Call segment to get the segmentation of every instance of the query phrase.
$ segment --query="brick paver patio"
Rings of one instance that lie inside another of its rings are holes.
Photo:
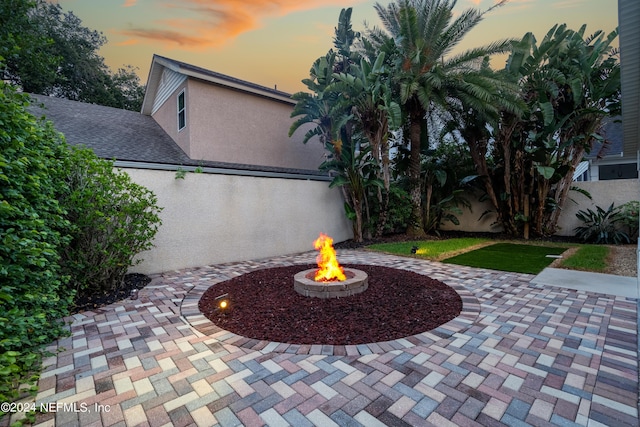
[[[316,253],[184,270],[160,275],[132,301],[127,301],[71,317],[72,336],[57,343],[63,350],[45,361],[35,404],[49,404],[58,411],[37,416],[36,426],[287,426],[420,426],[604,426],[638,426],[637,300],[529,284],[533,276],[454,266],[439,263],[346,249],[337,253],[341,263],[373,264],[416,271],[442,281],[457,289],[465,301],[462,315],[434,331],[394,341],[357,346],[301,346],[249,340],[218,329],[196,311],[199,295],[211,285],[255,269],[313,262]]]

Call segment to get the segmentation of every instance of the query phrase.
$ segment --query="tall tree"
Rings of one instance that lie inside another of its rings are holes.
[[[133,111],[141,111],[143,101],[145,92],[145,86],[141,85],[139,76],[136,74],[138,68],[128,65],[122,68],[119,68],[117,72],[111,76],[112,91],[114,98],[114,102],[111,106]]]
[[[95,99],[102,100],[103,105],[109,96],[108,91],[108,68],[98,51],[107,41],[105,36],[101,33],[83,26],[81,20],[71,12],[64,12],[59,4],[44,2],[40,1],[33,12],[33,19],[53,41],[50,50],[52,55],[60,58],[56,81],[53,87],[42,88],[32,85],[38,76],[22,73],[21,78],[24,89],[29,92],[39,90],[49,94],[73,100],[90,102]]]
[[[377,166],[376,174],[383,183],[383,188],[378,188],[377,195],[380,208],[375,234],[379,237],[383,233],[387,220],[389,205],[389,196],[391,180],[389,139],[391,131],[398,128],[401,124],[401,111],[399,106],[392,98],[390,82],[389,67],[385,66],[385,53],[381,52],[372,65],[366,57],[362,57],[359,65],[352,65],[349,73],[334,74],[336,81],[330,88],[339,93],[342,100],[350,107],[356,128],[362,132],[366,138],[369,146],[369,152]]]
[[[64,12],[58,3],[51,3],[45,0],[12,0],[0,2],[0,12],[5,8],[10,8],[7,14],[2,13],[0,18],[4,24],[0,30],[0,55],[5,56],[4,77],[27,92],[61,97],[73,100],[129,109],[140,109],[144,90],[133,68],[126,67],[113,74],[104,62],[98,51],[107,41],[103,34],[83,26],[81,20],[71,12]]]
[[[317,59],[310,69],[310,77],[302,81],[311,92],[298,92],[292,96],[297,102],[290,117],[298,117],[288,131],[290,136],[301,127],[309,127],[302,142],[306,143],[317,136],[327,152],[327,159],[319,168],[328,171],[334,178],[329,186],[339,186],[345,199],[345,210],[348,217],[353,220],[355,241],[363,241],[363,219],[362,212],[364,204],[365,186],[369,181],[365,180],[361,163],[367,159],[358,152],[357,145],[352,139],[351,108],[332,86],[336,81],[337,71],[348,70],[351,66],[351,45],[357,34],[352,31],[350,22],[351,10],[342,9],[338,25],[335,29],[334,46],[336,50],[330,49],[326,55]]]
[[[533,34],[528,33],[516,44],[502,73],[503,78],[519,84],[521,101],[525,107],[522,115],[502,110],[499,123],[494,124],[492,136],[483,122],[478,122],[477,117],[468,117],[462,130],[464,139],[469,143],[478,173],[483,177],[488,196],[495,208],[499,222],[508,233],[528,237],[530,232],[537,235],[553,234],[557,229],[558,219],[571,187],[573,172],[595,140],[601,138],[598,134],[603,119],[609,115],[618,113],[620,106],[620,71],[615,50],[611,51],[611,42],[617,37],[617,30],[605,36],[600,30],[590,37],[584,38],[585,26],[576,31],[555,25],[538,44]]]
[[[433,105],[449,106],[456,103],[456,99],[464,99],[467,105],[476,105],[486,108],[495,99],[479,83],[487,80],[477,74],[479,63],[488,55],[509,51],[510,44],[508,40],[500,41],[456,55],[450,56],[452,50],[484,17],[487,12],[504,4],[508,0],[502,0],[487,11],[468,9],[454,17],[455,0],[399,0],[386,6],[376,3],[375,8],[388,34],[396,48],[394,77],[399,90],[398,102],[403,108],[409,122],[410,158],[409,170],[410,194],[412,205],[412,219],[406,233],[416,236],[424,235],[423,223],[421,165],[421,156],[426,114]],[[373,32],[373,40],[385,40],[379,33]]]
[[[569,81],[562,87],[560,97],[561,101],[554,109],[561,124],[557,148],[552,154],[550,165],[553,169],[553,185],[544,196],[545,205],[551,209],[543,209],[539,206],[539,213],[534,231],[539,234],[556,233],[559,218],[572,185],[573,175],[578,165],[591,150],[595,141],[604,140],[602,133],[603,123],[607,117],[621,115],[621,73],[618,50],[610,46],[619,34],[617,29],[607,34],[600,30],[589,36],[585,36],[586,24],[571,36],[571,48],[578,54],[579,62],[574,65],[571,60],[573,56],[569,50],[565,55],[555,55],[554,60],[556,66],[564,68]],[[551,169],[546,169],[546,175],[552,174]]]
[[[379,208],[376,235],[382,235],[388,214],[390,184],[391,180],[389,146],[390,131],[400,126],[401,112],[399,106],[392,98],[390,83],[390,67],[385,61],[385,52],[363,52],[365,49],[353,50],[361,34],[352,30],[351,19],[352,8],[341,10],[333,41],[334,47],[327,55],[316,60],[311,70],[311,79],[302,80],[313,93],[300,93],[293,95],[298,102],[291,116],[301,116],[291,127],[290,134],[303,124],[316,123],[305,136],[305,141],[314,136],[319,136],[328,152],[328,160],[320,167],[336,175],[331,185],[341,187],[347,202],[345,206],[347,214],[354,222],[354,236],[357,241],[363,240],[364,211],[369,222],[368,197],[373,193],[377,195]]]
[[[53,42],[39,26],[35,24],[31,16],[36,5],[36,0],[2,0],[0,4],[0,73],[3,80],[8,81],[19,82],[19,77],[22,72],[28,72],[38,76],[41,81],[53,84],[56,77],[56,70],[59,59],[48,50]]]
[[[311,92],[297,92],[291,97],[297,102],[290,117],[298,117],[291,126],[289,130],[289,137],[301,127],[308,127],[302,143],[308,143],[313,137],[318,137],[324,148],[328,149],[333,145],[335,152],[339,153],[341,142],[334,138],[339,133],[335,130],[337,117],[343,112],[336,112],[338,93],[327,89],[334,81],[333,76],[333,70],[335,66],[336,58],[335,52],[331,50],[324,56],[315,60],[311,68],[309,78],[301,80]]]
[[[354,240],[361,242],[363,238],[363,211],[368,186],[376,182],[364,176],[373,166],[367,152],[359,150],[357,142],[353,140],[350,123],[352,119],[351,108],[334,86],[336,82],[336,75],[333,71],[336,63],[336,54],[331,50],[326,56],[316,59],[310,71],[311,77],[302,81],[313,93],[299,92],[292,96],[297,102],[291,115],[293,117],[299,117],[291,126],[289,132],[290,136],[301,127],[311,125],[305,135],[303,142],[307,144],[313,137],[318,137],[326,151],[326,159],[318,169],[329,172],[333,179],[329,187],[339,186],[345,199],[345,212],[353,222]]]

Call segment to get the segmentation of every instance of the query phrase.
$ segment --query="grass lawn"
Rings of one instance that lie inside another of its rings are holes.
[[[550,264],[555,259],[546,255],[560,255],[569,247],[531,245],[508,243],[497,243],[495,244],[464,253],[442,260],[442,262],[460,265],[514,272],[533,274],[537,274]]]
[[[439,240],[413,241],[374,244],[366,247],[372,250],[404,256],[415,256],[432,260],[438,260],[444,257],[449,256],[472,247],[485,244],[490,243],[491,239],[479,238],[452,238],[454,239]],[[412,252],[412,247],[418,247],[414,255]]]
[[[606,259],[609,254],[610,249],[606,246],[598,245],[581,245],[574,254],[561,262],[561,267],[571,269],[600,272],[604,272],[607,266]]]
[[[442,240],[411,241],[375,244],[366,247],[371,250],[403,256],[409,256],[455,264],[506,271],[536,274],[553,262],[555,258],[549,258],[545,255],[560,255],[569,247],[576,249],[564,255],[566,258],[561,261],[560,268],[599,272],[604,272],[607,266],[606,259],[609,254],[609,248],[603,245],[579,245],[571,244],[563,245],[551,243],[542,245],[538,244],[532,245],[528,244],[496,241],[484,238],[455,238]],[[413,247],[417,247],[416,253],[412,254]]]

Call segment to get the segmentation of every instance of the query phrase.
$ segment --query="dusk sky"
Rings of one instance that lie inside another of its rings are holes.
[[[372,0],[99,0],[58,0],[64,11],[71,11],[82,20],[84,26],[100,31],[107,37],[108,43],[99,51],[113,71],[125,65],[137,66],[142,83],[146,81],[152,57],[154,53],[262,85],[292,93],[305,89],[300,80],[308,77],[310,67],[316,58],[325,54],[332,45],[333,34],[341,8],[353,7],[352,22],[355,31],[365,30],[365,20],[369,26],[380,26]],[[618,26],[617,0],[511,0],[505,5],[492,11],[467,37],[460,45],[460,50],[481,46],[493,41],[508,38],[520,38],[527,32],[532,31],[539,40],[555,23],[565,23],[574,30],[587,23],[587,35],[601,29],[608,33]],[[494,4],[495,0],[458,0],[455,12],[475,7],[485,10]],[[377,2],[385,6],[391,2],[382,0]]]

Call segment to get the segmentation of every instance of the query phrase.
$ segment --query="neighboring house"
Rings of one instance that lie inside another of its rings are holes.
[[[574,178],[585,181],[638,178],[638,160],[640,156],[640,21],[640,0],[618,0],[618,7],[622,102],[622,110],[621,123],[609,123],[605,130],[607,139],[612,142],[602,153],[597,146],[588,158],[588,162],[584,162],[577,168]]]
[[[317,140],[306,145],[302,142],[306,129],[300,129],[292,138],[288,138],[288,131],[293,121],[290,116],[296,102],[286,93],[247,82],[178,61],[154,55],[148,78],[142,113],[153,118],[192,160],[225,162],[235,164],[248,164],[269,167],[316,170],[324,158],[324,149]]]
[[[99,157],[117,160],[117,165],[140,168],[175,169],[182,166],[186,169],[207,168],[214,172],[268,176],[328,178],[317,169],[324,158],[324,149],[317,140],[303,145],[304,129],[300,130],[290,138],[287,133],[293,120],[290,116],[295,103],[288,94],[158,56],[153,56],[142,113],[40,95],[31,95],[37,101],[31,110],[50,119],[71,145],[83,145],[92,149]]]
[[[620,38],[620,53],[623,125],[624,157],[637,163],[640,147],[640,0],[618,0],[618,11]]]
[[[578,181],[593,181],[638,178],[637,164],[635,154],[632,156],[625,155],[625,145],[623,139],[623,127],[621,121],[622,117],[618,116],[606,119],[603,127],[602,134],[604,138],[604,143],[596,143],[586,157],[585,161],[578,165],[574,174],[574,179]]]

